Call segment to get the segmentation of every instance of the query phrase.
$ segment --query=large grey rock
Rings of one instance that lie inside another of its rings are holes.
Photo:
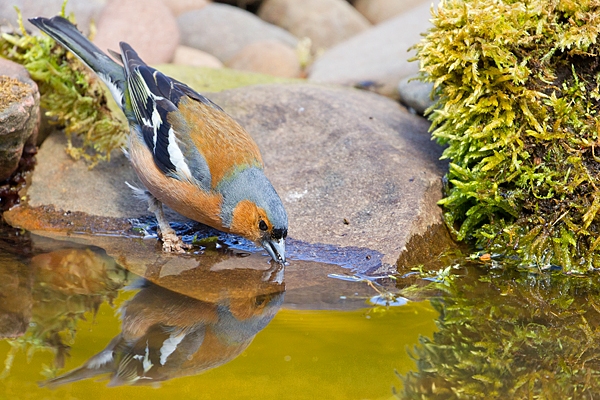
[[[426,3],[378,25],[343,42],[327,51],[313,63],[309,72],[309,79],[316,82],[331,83],[353,86],[363,86],[365,82],[372,82],[378,93],[393,97],[397,97],[397,84],[400,79],[418,72],[419,64],[408,60],[416,54],[408,51],[410,47],[419,42],[421,38],[420,34],[426,31],[430,26],[430,5]]]
[[[291,237],[312,243],[325,243],[343,247],[352,246],[373,249],[383,254],[383,263],[394,264],[410,238],[441,222],[441,212],[436,203],[441,199],[441,178],[445,171],[445,164],[439,161],[442,149],[431,141],[428,133],[429,123],[420,117],[413,115],[393,101],[375,94],[353,89],[331,88],[302,84],[294,85],[264,85],[213,94],[212,99],[237,120],[252,134],[264,155],[266,172],[283,200],[289,215]]]
[[[40,16],[47,17],[51,17],[60,13],[63,2],[63,0],[4,0],[0,2],[0,25],[10,25],[18,29],[17,14],[14,7],[17,7],[22,13],[25,26],[30,31],[38,32],[38,29],[28,22],[27,19]],[[69,0],[66,7],[66,15],[73,14],[80,30],[87,34],[92,20],[97,20],[107,0]]]
[[[258,15],[263,19],[287,30],[299,38],[306,37],[310,38],[315,49],[323,49],[331,47],[369,28],[371,23],[344,0],[265,0],[260,7]]]
[[[219,58],[222,62],[226,62],[250,43],[266,40],[277,40],[292,47],[297,46],[297,39],[290,33],[276,26],[263,21],[250,12],[224,4],[209,4],[201,9],[188,12],[181,15],[177,19],[183,44],[209,53]]]
[[[0,58],[0,181],[7,179],[17,168],[26,143],[35,144],[40,116],[39,101],[39,94],[37,86],[30,78],[26,70],[21,66],[5,59]]]
[[[441,223],[441,213],[436,203],[441,197],[441,179],[446,167],[438,160],[442,150],[430,140],[427,121],[410,113],[393,101],[375,94],[353,89],[323,87],[305,84],[272,84],[246,87],[208,95],[245,127],[258,143],[264,157],[266,172],[280,195],[289,214],[291,243],[306,242],[346,248],[355,247],[372,250],[366,257],[385,264],[394,264],[407,242],[413,235],[424,233],[429,227]],[[124,158],[115,155],[110,164],[99,165],[90,172],[83,163],[76,163],[63,156],[59,136],[41,146],[38,165],[29,193],[31,206],[53,204],[56,209],[84,212],[103,217],[132,217],[147,214],[145,206],[134,199],[123,181],[136,182],[135,176]],[[291,249],[292,253],[306,258],[302,251]],[[21,225],[14,217],[8,219],[15,225]],[[302,248],[301,243],[291,246]]]

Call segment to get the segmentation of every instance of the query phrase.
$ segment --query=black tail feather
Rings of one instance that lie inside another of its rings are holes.
[[[125,76],[124,69],[90,41],[68,20],[60,16],[56,16],[50,19],[41,17],[29,19],[30,22],[77,56],[80,60],[96,73],[107,85],[119,104],[121,104],[125,82]]]

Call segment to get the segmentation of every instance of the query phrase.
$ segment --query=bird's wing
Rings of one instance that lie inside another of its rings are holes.
[[[157,166],[162,172],[176,179],[185,179],[191,177],[207,190],[214,188],[223,177],[244,166],[262,166],[262,160],[257,146],[246,132],[217,105],[210,100],[179,81],[173,79],[146,65],[126,43],[121,43],[121,47],[128,85],[128,100],[133,114],[139,125],[144,142],[151,151]]]
[[[152,153],[156,166],[165,174],[176,179],[193,181],[206,190],[210,189],[211,174],[206,160],[186,132],[173,127],[171,114],[178,114],[177,106],[182,97],[187,96],[179,87],[177,82],[145,64],[130,46],[125,43],[121,43],[122,58],[125,66],[127,85],[126,108],[131,110],[129,114],[135,118],[144,142]],[[219,107],[198,93],[196,101],[202,102],[213,107]]]

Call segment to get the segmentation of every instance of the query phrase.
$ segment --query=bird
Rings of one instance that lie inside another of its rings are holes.
[[[288,218],[283,203],[264,172],[264,164],[258,146],[247,132],[217,104],[188,86],[147,65],[129,44],[120,41],[120,53],[109,51],[119,64],[86,38],[70,21],[60,16],[49,18],[40,17],[28,19],[31,23],[75,55],[104,82],[127,118],[130,130],[126,152],[133,168],[145,188],[136,191],[148,201],[148,209],[156,216],[165,252],[184,252],[188,247],[171,227],[164,214],[163,204],[186,217],[224,232],[240,235],[263,247],[276,263],[286,264],[285,245],[288,228]]]

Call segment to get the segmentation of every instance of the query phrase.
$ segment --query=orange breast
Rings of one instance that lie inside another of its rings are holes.
[[[228,231],[222,225],[220,216],[222,196],[215,192],[208,193],[193,183],[179,180],[165,176],[155,165],[151,152],[135,133],[130,133],[129,154],[130,160],[138,176],[148,191],[160,201],[178,213],[191,219],[220,230]]]

